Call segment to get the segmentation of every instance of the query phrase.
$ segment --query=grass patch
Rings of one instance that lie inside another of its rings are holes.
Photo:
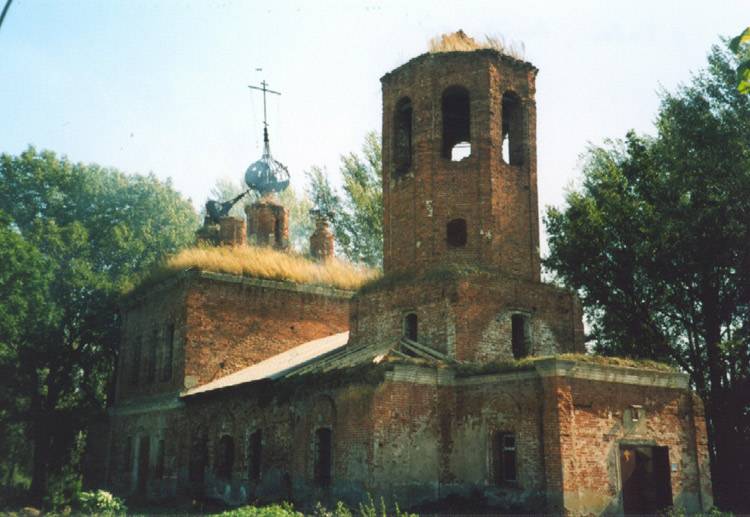
[[[651,360],[586,355],[569,353],[552,356],[528,357],[518,360],[497,360],[484,363],[469,363],[461,364],[456,367],[456,378],[484,375],[534,370],[536,361],[552,358],[573,361],[578,363],[637,368],[672,373],[677,371],[674,367]]]
[[[363,284],[377,278],[381,275],[380,271],[358,266],[336,259],[327,263],[321,263],[310,260],[301,255],[290,252],[283,252],[263,247],[250,246],[238,247],[224,247],[200,246],[187,249],[168,259],[143,278],[134,290],[141,290],[154,285],[179,272],[190,269],[197,269],[201,271],[231,274],[255,278],[329,287],[352,291],[359,289]]]
[[[431,39],[429,43],[429,53],[456,52],[466,52],[484,49],[492,49],[498,51],[503,54],[516,59],[524,59],[525,49],[524,44],[506,43],[504,37],[485,35],[484,41],[477,42],[475,39],[468,36],[461,30],[456,32],[439,36]]]
[[[659,371],[672,373],[677,372],[676,368],[672,366],[652,360],[646,359],[637,359],[592,355],[574,354],[561,354],[553,357],[564,360],[570,360],[582,363],[624,367],[639,368]]]

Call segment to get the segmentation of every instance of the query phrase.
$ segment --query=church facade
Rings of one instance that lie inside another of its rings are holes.
[[[105,480],[116,493],[152,499],[211,497],[233,504],[287,499],[298,504],[363,501],[368,494],[405,508],[458,497],[513,511],[582,514],[645,514],[673,504],[695,512],[712,506],[705,419],[701,402],[690,390],[687,376],[677,372],[596,363],[585,358],[581,303],[574,294],[541,281],[537,195],[535,78],[537,70],[530,64],[490,49],[424,54],[383,76],[383,169],[384,277],[355,292],[200,271],[185,271],[127,299],[123,307],[123,332],[115,404],[110,410]],[[244,246],[245,222],[227,217],[224,243]],[[276,244],[283,243],[284,212],[275,207],[276,227]],[[330,253],[331,242],[324,225],[318,225],[326,249],[313,250],[313,257]],[[251,227],[260,227],[251,217],[263,207],[247,207]]]

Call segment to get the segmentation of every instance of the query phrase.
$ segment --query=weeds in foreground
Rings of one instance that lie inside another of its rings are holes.
[[[386,508],[383,498],[380,499],[380,504],[376,505],[369,493],[367,503],[360,503],[355,513],[342,502],[338,502],[335,509],[329,510],[318,502],[312,515],[316,517],[386,517],[390,516],[403,517],[418,517],[417,514],[402,512],[396,504],[392,512]],[[303,513],[296,511],[291,504],[285,502],[280,505],[276,504],[263,507],[246,506],[218,514],[217,517],[304,517]]]

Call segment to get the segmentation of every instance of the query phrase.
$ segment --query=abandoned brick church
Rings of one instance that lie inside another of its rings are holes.
[[[662,370],[598,364],[584,360],[583,310],[575,294],[541,282],[537,190],[535,67],[491,49],[423,54],[383,76],[383,231],[384,277],[356,292],[196,270],[187,270],[130,296],[123,305],[122,351],[119,358],[116,402],[110,410],[104,480],[117,493],[151,499],[213,497],[234,504],[273,500],[358,502],[370,494],[402,508],[459,496],[481,499],[489,505],[519,511],[579,514],[644,513],[674,504],[694,512],[712,507],[705,422],[701,401],[689,390],[687,375]],[[269,198],[246,208],[247,219],[223,218],[216,238],[224,245],[244,246],[248,237],[259,245],[285,247],[287,238],[286,211]],[[321,220],[312,241],[312,255],[323,261],[332,253],[332,236]]]

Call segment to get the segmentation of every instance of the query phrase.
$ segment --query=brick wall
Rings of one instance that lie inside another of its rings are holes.
[[[184,389],[203,384],[251,365],[303,343],[347,330],[350,293],[331,289],[209,273],[189,273],[171,279],[145,293],[131,297],[123,308],[123,330],[118,379],[118,400]],[[161,376],[166,371],[170,336],[173,340],[170,374]],[[140,346],[137,382],[133,372],[136,362],[135,356],[138,342]],[[156,358],[154,379],[148,374],[152,358]]]
[[[511,346],[511,316],[519,312],[529,317],[531,342],[530,355],[538,356],[570,352],[583,352],[582,308],[578,299],[572,293],[541,283],[520,281],[509,277],[482,274],[443,279],[426,277],[355,295],[352,301],[349,326],[351,343],[397,342],[403,334],[403,319],[407,313],[416,313],[418,322],[418,341],[460,361],[480,362],[513,357]]]

